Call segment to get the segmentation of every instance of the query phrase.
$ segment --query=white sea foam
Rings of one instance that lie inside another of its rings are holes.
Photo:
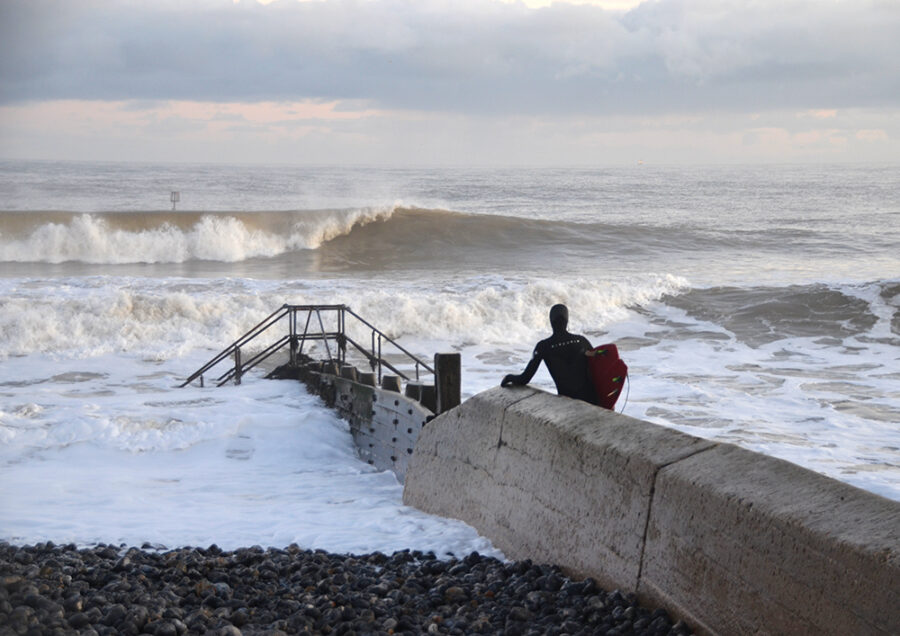
[[[370,322],[386,330],[390,335],[435,338],[451,342],[515,343],[530,337],[546,323],[546,307],[558,302],[568,303],[584,328],[596,329],[627,316],[627,308],[688,287],[685,280],[665,275],[648,275],[613,281],[508,280],[497,276],[449,280],[437,287],[399,281],[368,289],[354,282],[338,280],[297,283],[241,280],[167,280],[104,277],[37,280],[0,279],[0,295],[5,299],[0,308],[0,355],[24,355],[39,352],[71,356],[89,356],[125,350],[160,359],[184,354],[196,348],[219,349],[234,340],[284,303],[303,304],[345,303]]]
[[[428,515],[401,504],[401,487],[391,472],[379,472],[357,459],[346,424],[295,383],[248,378],[241,387],[174,389],[171,375],[197,359],[163,365],[120,355],[65,362],[36,357],[10,359],[4,368],[25,385],[1,387],[5,406],[0,416],[0,538],[23,544],[45,540],[86,544],[101,542],[137,545],[148,542],[169,546],[217,544],[226,549],[257,544],[283,547],[291,543],[338,552],[361,553],[409,548],[461,555],[473,551],[503,556],[464,523]],[[49,367],[56,379],[44,376]]]

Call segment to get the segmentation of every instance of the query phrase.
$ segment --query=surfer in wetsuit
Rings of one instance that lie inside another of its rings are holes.
[[[543,359],[556,385],[558,394],[596,404],[598,403],[596,392],[589,375],[587,357],[593,355],[592,347],[589,341],[582,335],[572,334],[567,331],[568,319],[568,310],[565,305],[557,304],[550,309],[550,321],[554,335],[537,343],[532,357],[522,374],[508,374],[503,379],[500,386],[526,385],[532,378]]]

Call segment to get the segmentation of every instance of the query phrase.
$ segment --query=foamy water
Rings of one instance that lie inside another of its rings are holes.
[[[524,367],[534,343],[547,333],[547,309],[557,301],[569,304],[573,331],[585,333],[594,344],[617,341],[631,373],[624,413],[770,454],[900,501],[900,272],[896,170],[785,168],[578,172],[362,171],[52,164],[2,164],[0,190],[9,205],[0,217],[0,538],[24,544],[37,541],[179,545],[299,545],[347,553],[410,548],[457,554],[493,550],[471,527],[403,507],[397,479],[358,461],[345,424],[295,383],[248,377],[240,387],[176,389],[183,378],[282,304],[345,303],[425,359],[438,351],[459,351],[463,358],[463,394],[471,396]],[[169,189],[180,189],[188,212],[147,212]],[[552,390],[550,378],[542,368],[532,384]],[[76,177],[84,172],[94,175],[91,192]]]
[[[16,392],[1,414],[3,488],[0,522],[4,539],[22,543],[49,540],[56,542],[210,546],[213,542],[226,549],[252,545],[286,546],[292,543],[339,552],[393,551],[407,548],[464,554],[474,550],[497,555],[488,542],[463,523],[427,515],[401,504],[401,487],[391,472],[378,472],[358,460],[346,426],[295,382],[253,381],[213,392],[192,388],[174,389],[178,367],[108,354],[80,361],[41,360],[55,374],[33,376],[35,361],[15,360],[5,368],[29,387],[27,394]]]

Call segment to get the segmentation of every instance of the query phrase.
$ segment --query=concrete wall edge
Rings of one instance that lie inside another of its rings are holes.
[[[635,593],[641,601],[661,605],[702,634],[793,634],[900,633],[900,504],[781,460],[731,445],[703,439],[529,388],[487,390],[432,421],[423,431],[411,461],[404,492],[404,503],[470,523],[510,557],[555,564],[575,576],[591,576],[605,587]]]
[[[647,543],[647,535],[650,525],[654,503],[657,496],[656,487],[660,474],[664,470],[669,467],[689,459],[697,455],[713,450],[719,444],[711,441],[709,446],[697,450],[685,456],[674,460],[658,467],[654,473],[650,496],[647,507],[646,519],[641,548],[640,562],[638,568],[638,573],[635,588],[635,593],[640,595],[640,591],[642,582],[643,569]]]

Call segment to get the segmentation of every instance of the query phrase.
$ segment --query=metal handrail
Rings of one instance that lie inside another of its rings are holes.
[[[189,384],[230,355],[237,349],[268,329],[273,324],[282,318],[285,313],[286,306],[283,306],[264,319],[228,347],[222,351],[190,376],[179,386],[183,387]]]
[[[348,307],[344,306],[344,311],[349,313],[373,331],[373,336],[377,333],[381,339],[383,338],[393,345],[407,356],[415,361],[417,365],[417,378],[418,376],[418,365],[421,364],[426,370],[432,374],[435,373],[434,369],[429,366],[418,358],[375,327]]]
[[[409,377],[382,357],[382,346],[386,341],[414,363],[416,380],[418,380],[420,367],[434,375],[434,369],[345,305],[297,305],[285,304],[266,318],[188,377],[180,386],[186,386],[198,378],[203,382],[203,375],[230,356],[234,355],[234,365],[216,379],[217,386],[221,386],[231,380],[240,383],[242,375],[288,345],[291,351],[290,364],[296,364],[297,355],[301,354],[306,341],[323,340],[330,361],[346,362],[347,344],[351,345],[367,359],[373,370],[377,369],[380,383],[383,366],[409,382]],[[244,362],[241,358],[241,348],[281,321],[284,317],[288,318],[288,334],[280,338]],[[367,349],[346,334],[347,314],[371,330],[371,351]],[[337,311],[337,330],[327,331],[322,320],[322,312]],[[308,311],[302,334],[298,328],[297,313]],[[315,312],[319,328],[319,332],[310,332],[309,327]],[[336,343],[336,356],[332,355],[329,340]]]
[[[347,342],[351,344],[359,351],[369,359],[369,363],[374,369],[377,364],[379,364],[386,367],[396,374],[408,381],[408,377],[387,361],[380,358],[380,354],[378,357],[371,355],[360,345],[348,337]],[[381,378],[381,373],[379,369],[379,381]],[[416,376],[418,380],[418,372]]]
[[[222,386],[238,374],[242,375],[262,362],[272,354],[278,351],[290,341],[290,335],[285,335],[277,341],[252,357],[245,363],[241,365],[240,369],[234,366],[216,380],[216,386]]]

